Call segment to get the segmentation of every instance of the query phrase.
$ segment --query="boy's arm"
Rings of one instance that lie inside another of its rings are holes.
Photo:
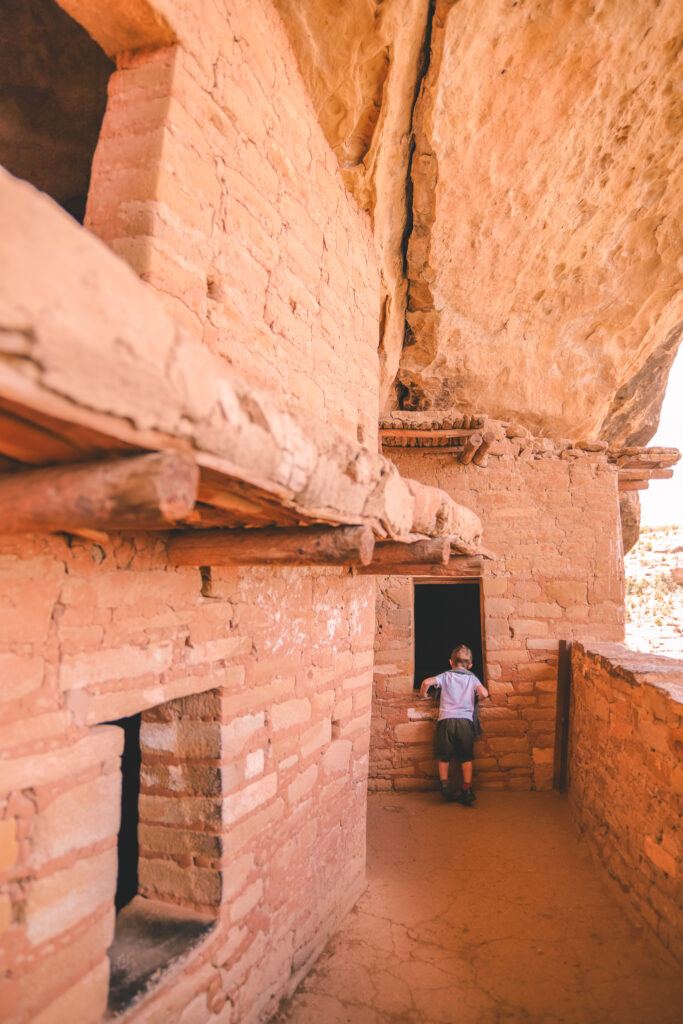
[[[429,677],[424,679],[421,685],[419,695],[421,698],[425,698],[427,695],[427,691],[431,685],[438,685],[435,677]]]
[[[484,699],[490,697],[489,691],[481,684],[478,684],[476,688],[476,692],[479,698]]]

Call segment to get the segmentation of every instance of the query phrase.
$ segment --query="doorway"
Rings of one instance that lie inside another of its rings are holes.
[[[93,156],[98,139],[107,101],[107,84],[115,66],[84,29],[53,0],[6,0],[1,4],[0,31],[0,162],[9,172],[48,194],[79,222],[83,224]]]
[[[451,650],[461,642],[471,648],[473,657],[473,671],[486,686],[485,663],[482,639],[482,615],[480,581],[436,583],[415,580],[414,591],[414,662],[415,666],[414,687],[418,688],[424,678],[436,675],[448,669]]]

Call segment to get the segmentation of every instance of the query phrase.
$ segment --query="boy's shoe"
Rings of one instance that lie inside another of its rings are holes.
[[[465,806],[472,806],[476,800],[476,796],[472,788],[462,790],[458,795],[456,800]]]
[[[444,786],[440,788],[441,797],[444,802],[452,802],[456,800],[456,794],[448,787]]]

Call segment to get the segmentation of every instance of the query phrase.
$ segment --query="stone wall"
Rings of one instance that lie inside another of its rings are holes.
[[[374,584],[339,570],[263,570],[173,569],[167,562],[164,544],[150,534],[114,535],[95,541],[68,536],[3,538],[0,547],[0,658],[4,673],[0,737],[0,961],[7,968],[0,1003],[13,1024],[94,1024],[105,1010],[109,972],[106,951],[113,935],[121,730],[105,724],[141,712],[140,885],[144,896],[208,916],[214,925],[196,950],[166,973],[125,1020],[248,1023],[266,1017],[306,971],[364,885],[365,809],[374,628]],[[118,62],[95,158],[86,223],[160,295],[177,324],[242,373],[373,449],[377,431],[377,334],[378,278],[368,225],[344,190],[276,15],[266,0],[247,5],[217,0],[189,5],[174,2],[85,4],[63,1]],[[88,322],[109,321],[94,292],[87,309]],[[115,397],[118,380],[96,381]]]
[[[616,881],[637,920],[644,920],[668,949],[683,963],[683,934],[681,930],[683,839],[681,824],[683,813],[683,661],[632,652],[619,644],[586,645],[576,643],[572,650],[572,688],[570,740],[570,799],[574,815],[595,854]]]
[[[140,804],[141,891],[156,898],[218,914],[218,926],[182,976],[160,988],[141,1020],[168,1020],[193,1000],[226,1003],[220,1021],[252,1020],[298,978],[364,885],[365,809],[374,611],[372,582],[333,570],[213,571],[210,596],[198,569],[169,570],[160,544],[140,535],[114,538],[106,546],[62,538],[3,540],[0,633],[4,674],[1,779],[0,948],[13,980],[3,988],[3,1007],[12,1021],[96,1020],[106,1000],[108,973],[106,950],[112,938],[118,821],[120,729],[97,724],[144,710],[141,738],[143,761]],[[64,1007],[81,1006],[73,1018]]]
[[[372,444],[377,434],[378,398],[377,372],[379,278],[369,226],[343,187],[335,159],[322,134],[281,25],[268,0],[245,4],[204,0],[204,24],[196,23],[180,5],[168,4],[183,44],[121,55],[109,86],[109,100],[94,161],[85,223],[154,286],[177,321],[246,376],[268,386],[337,427]]]
[[[509,454],[490,457],[488,467],[461,466],[453,456],[385,449],[403,473],[442,488],[481,516],[486,542],[496,556],[483,562],[481,585],[483,592],[484,681],[493,699],[482,707],[483,734],[475,749],[475,781],[480,785],[518,789],[547,789],[552,786],[556,706],[558,640],[577,638],[599,641],[623,640],[623,563],[619,530],[616,474],[599,455],[585,454],[569,460],[553,457],[518,459]],[[431,748],[432,727],[427,704],[414,700],[413,580],[407,578],[389,577],[379,581],[377,596],[377,631],[370,784],[374,788],[418,789],[435,785],[436,769]]]

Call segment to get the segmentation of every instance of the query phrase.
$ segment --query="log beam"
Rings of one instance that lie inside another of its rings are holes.
[[[198,467],[191,456],[178,453],[154,453],[136,457],[83,464],[71,464],[12,473],[0,477],[0,533],[98,531],[168,529],[192,510],[196,499],[199,477]]]
[[[356,568],[353,572],[362,575],[432,576],[442,578],[476,578],[482,575],[482,559],[477,556],[454,555],[449,558],[446,563],[408,561],[407,553],[398,560],[391,563],[386,557],[382,564],[374,559],[369,566]],[[408,552],[413,545],[392,545],[382,544],[377,547],[404,547]]]
[[[649,482],[646,478],[641,480],[629,481],[619,481],[618,486],[618,491],[627,491],[645,489],[649,488]]]
[[[459,459],[461,464],[466,465],[470,463],[483,442],[483,436],[477,432],[473,432],[466,440]]]
[[[314,526],[302,528],[255,528],[251,529],[187,531],[175,532],[168,538],[167,551],[170,564],[177,566],[243,566],[252,565],[303,566],[327,565],[350,566],[366,566],[371,562],[374,548],[374,536],[371,526],[339,527]]]
[[[487,456],[489,450],[495,441],[497,435],[492,431],[486,431],[482,437],[482,442],[473,455],[472,461],[474,465],[484,468],[487,464],[488,459]]]
[[[400,574],[401,566],[406,565],[446,565],[449,559],[451,543],[450,536],[418,541],[413,543],[383,542],[376,545],[371,567],[376,570],[378,574],[390,574],[395,571]]]

